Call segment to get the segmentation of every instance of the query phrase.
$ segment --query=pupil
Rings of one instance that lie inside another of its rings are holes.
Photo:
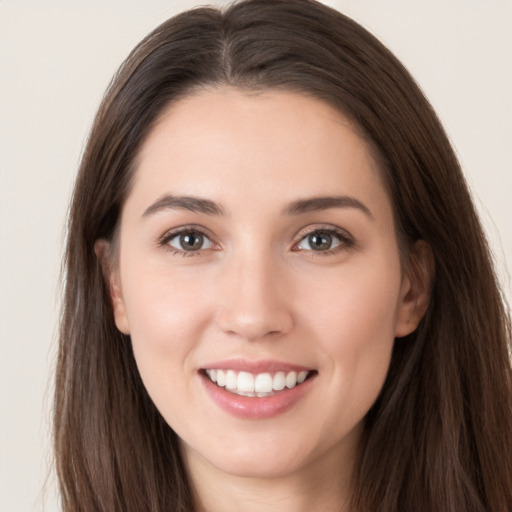
[[[309,236],[309,240],[310,247],[314,250],[325,250],[330,248],[332,243],[332,236],[324,233],[318,234],[313,234]]]
[[[203,235],[198,233],[197,234],[193,233],[187,233],[189,234],[184,234],[180,236],[180,244],[184,250],[197,250],[201,248],[203,244]]]

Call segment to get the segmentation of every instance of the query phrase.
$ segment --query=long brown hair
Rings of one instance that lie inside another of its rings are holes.
[[[180,14],[162,24],[137,46],[116,74],[101,104],[82,159],[71,206],[65,262],[65,291],[56,382],[54,436],[57,469],[64,511],[153,512],[194,510],[191,493],[179,454],[177,437],[160,415],[146,393],[136,367],[129,338],[116,329],[100,265],[94,253],[95,240],[113,238],[123,203],[129,191],[138,151],[164,107],[203,86],[229,85],[250,90],[280,89],[302,93],[329,103],[355,123],[378,157],[395,210],[397,229],[404,248],[421,239],[431,246],[436,264],[430,306],[418,329],[408,337],[396,340],[389,375],[379,398],[365,418],[365,427],[354,477],[353,509],[368,512],[426,511],[504,512],[512,509],[512,384],[509,347],[510,327],[493,269],[489,250],[458,163],[442,127],[427,100],[403,66],[380,42],[349,18],[313,0],[251,0],[235,3],[224,11],[203,7]]]

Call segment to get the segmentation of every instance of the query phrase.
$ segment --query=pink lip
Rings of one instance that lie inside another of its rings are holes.
[[[238,358],[234,359],[219,361],[206,364],[202,369],[217,369],[226,370],[243,371],[255,374],[268,372],[269,373],[280,371],[288,372],[293,371],[299,372],[302,371],[310,371],[313,369],[307,367],[274,360],[265,360],[253,361],[245,359]]]
[[[312,388],[316,375],[314,374],[304,382],[291,389],[285,389],[267,397],[247,397],[238,395],[216,385],[204,373],[198,372],[206,391],[215,404],[223,410],[236,417],[244,419],[264,419],[271,418],[283,413],[294,406]],[[306,367],[275,361],[260,361],[256,362],[239,359],[236,360],[222,361],[209,364],[203,369],[231,369],[237,371],[246,371],[254,374],[266,372],[287,371],[298,371],[311,370]]]

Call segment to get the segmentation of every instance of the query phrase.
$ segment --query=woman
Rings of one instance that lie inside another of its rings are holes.
[[[317,2],[253,0],[234,4],[223,12],[203,7],[168,20],[138,45],[116,75],[98,112],[78,175],[71,211],[66,259],[67,279],[56,387],[55,440],[64,510],[308,510],[373,511],[422,510],[506,511],[512,507],[511,372],[508,348],[509,326],[484,237],[455,156],[432,109],[406,71],[389,51],[353,21]]]

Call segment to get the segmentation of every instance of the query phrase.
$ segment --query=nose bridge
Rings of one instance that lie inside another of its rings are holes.
[[[271,247],[250,247],[248,243],[245,248],[240,248],[233,253],[226,264],[224,279],[223,296],[221,300],[222,305],[219,314],[219,324],[224,331],[232,334],[236,334],[247,340],[255,340],[286,333],[291,329],[293,322],[292,314],[286,294],[285,276],[277,258],[272,252]]]

